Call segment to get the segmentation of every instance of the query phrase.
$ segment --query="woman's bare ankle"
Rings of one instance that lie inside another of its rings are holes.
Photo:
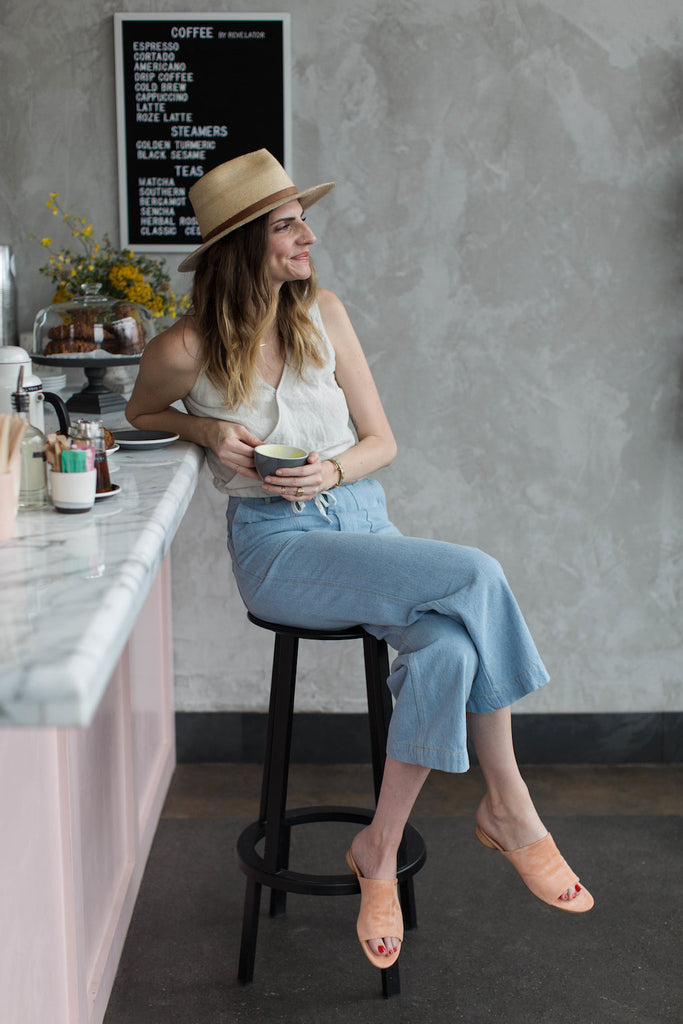
[[[388,838],[377,829],[370,825],[357,834],[351,845],[352,852],[358,866],[365,877],[379,879],[389,879],[396,876],[396,861],[399,842]]]
[[[547,831],[540,818],[525,785],[522,781],[522,788],[515,787],[515,791],[509,790],[505,793],[487,791],[479,805],[476,814],[477,823],[506,850],[516,849],[534,842],[543,837]]]

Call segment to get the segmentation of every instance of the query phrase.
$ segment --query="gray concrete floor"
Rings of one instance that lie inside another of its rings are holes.
[[[420,928],[407,934],[401,957],[401,996],[383,1001],[378,975],[358,949],[354,926],[358,898],[328,899],[290,896],[286,916],[270,920],[262,910],[254,984],[245,987],[235,981],[244,881],[234,862],[233,847],[240,830],[257,815],[260,780],[259,765],[178,765],[164,808],[104,1024],[269,1024],[276,1021],[336,1024],[385,1020],[418,1023],[504,1021],[508,1024],[679,1024],[683,1021],[682,932],[683,766],[533,766],[523,769],[538,808],[566,857],[596,897],[596,907],[587,915],[562,914],[534,900],[502,857],[481,847],[473,838],[473,816],[483,788],[478,768],[457,777],[432,772],[411,819],[426,839],[429,860],[415,880]],[[370,772],[366,766],[291,766],[289,806],[332,803],[371,806]],[[354,826],[318,825],[294,830],[292,866],[343,873],[343,852]]]

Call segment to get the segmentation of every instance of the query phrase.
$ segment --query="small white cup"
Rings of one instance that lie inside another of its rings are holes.
[[[95,469],[88,471],[71,473],[53,472],[49,473],[52,503],[60,513],[76,513],[88,511],[93,505],[95,500],[97,471]]]

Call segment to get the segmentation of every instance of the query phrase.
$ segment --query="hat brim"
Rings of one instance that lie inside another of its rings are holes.
[[[263,216],[285,204],[279,199],[257,212],[238,221],[203,244],[187,256],[178,267],[178,272],[186,272],[195,270],[200,258],[206,250],[219,240],[240,227]],[[297,199],[305,211],[326,195],[336,186],[336,182],[328,182],[304,190],[286,199],[286,203]]]

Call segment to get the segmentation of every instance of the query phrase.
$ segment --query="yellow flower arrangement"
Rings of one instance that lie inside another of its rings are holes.
[[[100,244],[93,239],[93,226],[84,219],[76,217],[73,213],[64,211],[58,202],[59,193],[50,192],[46,205],[54,216],[60,216],[64,224],[78,242],[80,250],[75,252],[68,248],[54,249],[51,236],[41,238],[39,244],[50,251],[49,260],[38,270],[52,281],[56,288],[52,303],[63,302],[81,295],[83,284],[101,284],[102,293],[117,299],[140,303],[146,307],[154,317],[175,318],[188,308],[189,301],[186,295],[179,299],[171,290],[169,275],[165,268],[165,260],[136,255],[130,249],[116,250],[105,233]]]

